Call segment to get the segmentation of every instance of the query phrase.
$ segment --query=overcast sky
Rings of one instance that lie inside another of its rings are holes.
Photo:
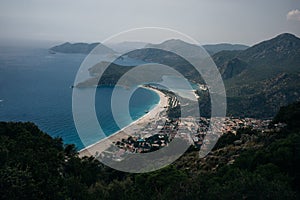
[[[203,44],[224,42],[235,43],[241,43],[250,45],[269,38],[284,32],[289,32],[300,36],[300,0],[0,0],[0,41],[12,39],[46,40],[55,41],[88,42],[102,41],[108,37],[121,31],[139,27],[147,27],[152,26],[169,28],[174,29],[189,35]]]

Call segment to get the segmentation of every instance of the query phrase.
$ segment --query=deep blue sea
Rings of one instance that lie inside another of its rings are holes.
[[[76,145],[78,150],[84,147],[81,141],[74,124],[72,113],[72,90],[69,86],[73,85],[76,74],[85,56],[81,54],[50,54],[47,49],[11,48],[6,48],[0,47],[0,121],[29,121],[33,122],[39,126],[39,128],[53,137],[62,137],[65,143],[71,143]],[[111,99],[112,87],[99,87],[96,93],[96,104],[95,106],[99,122],[106,135],[112,134],[140,117],[145,114],[145,111],[150,109],[159,102],[159,96],[152,91],[140,88],[136,90],[130,101],[129,108],[131,117],[125,116],[125,113],[120,128],[114,121],[111,111]],[[99,135],[96,134],[88,139],[88,145],[100,140]],[[87,125],[87,131],[91,132],[94,128]],[[79,89],[83,92],[92,88],[85,89]],[[122,88],[115,88],[118,90],[126,90]],[[122,116],[124,114],[118,113]]]

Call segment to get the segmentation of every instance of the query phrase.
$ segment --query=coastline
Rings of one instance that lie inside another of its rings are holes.
[[[160,99],[158,104],[147,113],[141,117],[120,130],[107,137],[102,139],[95,143],[86,147],[78,152],[79,153],[79,157],[90,156],[94,156],[104,151],[108,148],[115,142],[120,141],[129,137],[129,136],[133,136],[136,132],[140,130],[140,127],[142,127],[146,124],[150,123],[154,121],[163,115],[166,116],[166,112],[168,105],[168,96],[167,96],[162,92],[156,89],[148,87],[143,87],[143,88],[154,91],[154,92],[158,94]]]

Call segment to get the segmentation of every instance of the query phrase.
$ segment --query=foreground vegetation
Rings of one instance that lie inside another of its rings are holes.
[[[286,128],[278,132],[275,128],[265,134],[246,129],[239,131],[237,135],[227,134],[221,138],[213,151],[206,157],[201,159],[197,158],[198,152],[191,148],[181,158],[171,165],[155,172],[143,174],[130,174],[117,171],[104,166],[95,159],[86,157],[82,159],[78,158],[74,145],[63,145],[62,140],[58,138],[54,139],[42,132],[33,123],[0,123],[0,199],[299,199],[300,185],[300,103],[296,103],[282,108],[274,119],[274,123],[283,122],[287,124]],[[246,141],[239,145],[234,145],[234,141],[242,139]]]

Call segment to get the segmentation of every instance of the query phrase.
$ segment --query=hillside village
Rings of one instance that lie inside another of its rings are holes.
[[[208,148],[208,146],[214,145],[218,138],[225,134],[237,134],[238,130],[243,129],[247,129],[264,133],[275,131],[279,131],[286,125],[282,123],[274,124],[270,129],[270,124],[271,120],[266,120],[251,118],[224,117],[215,118],[213,119],[203,117],[195,118],[191,117],[179,118],[170,117],[168,113],[172,110],[180,109],[180,103],[172,92],[162,90],[169,98],[169,106],[166,113],[160,113],[160,117],[154,120],[154,122],[146,124],[142,129],[127,137],[128,138],[123,138],[119,141],[114,141],[112,145],[113,147],[108,149],[97,156],[112,158],[119,161],[122,160],[122,156],[128,153],[146,153],[155,151],[167,146],[175,138],[182,139],[198,150]],[[212,119],[215,124],[218,124],[217,128],[212,131],[211,124]],[[241,140],[237,140],[233,142],[236,145],[240,145],[245,141]]]

